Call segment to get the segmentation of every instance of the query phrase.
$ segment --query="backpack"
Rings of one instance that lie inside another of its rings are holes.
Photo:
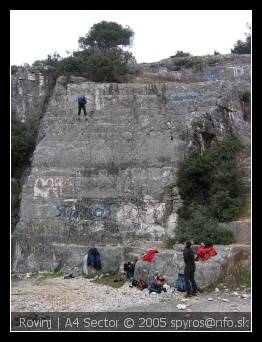
[[[176,281],[176,286],[177,290],[181,292],[185,292],[185,281],[184,274],[180,273],[179,275],[178,273],[178,277]]]
[[[86,104],[86,100],[85,96],[80,96],[78,99],[78,103],[81,104]]]

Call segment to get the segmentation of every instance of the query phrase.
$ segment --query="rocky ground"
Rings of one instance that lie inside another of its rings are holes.
[[[64,311],[69,312],[91,312],[114,311],[168,312],[181,311],[204,312],[202,311],[215,312],[247,312],[251,311],[251,298],[250,289],[242,286],[233,290],[227,289],[224,284],[219,284],[217,288],[211,293],[200,294],[196,297],[185,299],[183,293],[178,292],[171,288],[165,293],[157,294],[149,294],[147,289],[141,291],[135,288],[130,288],[128,282],[119,288],[98,284],[91,279],[86,279],[81,276],[71,279],[63,279],[63,277],[45,278],[40,274],[30,277],[21,276],[12,277],[11,302],[11,310],[14,312],[60,312]]]

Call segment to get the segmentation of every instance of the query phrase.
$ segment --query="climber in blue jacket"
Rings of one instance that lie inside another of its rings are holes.
[[[82,96],[78,97],[78,115],[80,118],[81,109],[83,109],[85,117],[86,115],[87,117],[87,113],[85,105],[86,105],[87,101],[85,96]],[[87,121],[87,118],[86,119]]]

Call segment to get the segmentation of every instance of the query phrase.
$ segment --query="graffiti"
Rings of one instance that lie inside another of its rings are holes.
[[[171,102],[185,102],[183,101],[189,102],[193,102],[194,104],[198,101],[199,101],[200,96],[192,95],[181,95],[177,96],[171,96]]]
[[[247,66],[234,66],[230,67],[227,68],[233,69],[234,78],[235,77],[243,76],[245,72],[245,70],[249,69],[249,67]],[[251,73],[251,68],[250,71]],[[248,69],[245,69],[246,68]]]
[[[243,113],[238,111],[234,112],[233,111],[233,115],[234,119],[239,120],[243,120]]]
[[[158,73],[161,74],[166,74],[168,72],[167,67],[160,67]]]
[[[92,207],[85,208],[81,207],[81,208],[76,204],[67,205],[63,204],[61,204],[57,206],[58,213],[55,217],[64,217],[70,219],[80,219],[80,218],[84,219],[105,218],[111,216],[112,210],[112,204],[106,204],[100,207],[96,207],[92,208]]]
[[[37,178],[34,185],[34,198],[40,197],[44,198],[48,198],[51,194],[52,195],[56,197],[60,197],[62,195],[63,191],[64,188],[73,187],[73,182],[68,178],[58,177],[52,178],[54,177],[47,178],[49,177],[40,177],[42,178]]]
[[[60,227],[51,227],[45,226],[43,227],[30,227],[26,228],[26,233],[28,234],[45,233],[60,233],[64,231],[64,228]]]
[[[221,73],[217,70],[210,70],[212,71],[202,72],[195,72],[191,75],[197,76],[203,78],[201,77],[206,77],[212,80],[216,80],[220,78],[221,77]]]
[[[244,67],[242,66],[233,66],[235,67],[230,67],[228,68],[233,69],[234,77],[236,77],[244,75]]]

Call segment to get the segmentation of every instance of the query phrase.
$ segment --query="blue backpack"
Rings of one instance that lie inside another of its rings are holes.
[[[86,104],[86,100],[85,96],[81,96],[79,97],[78,98],[78,103],[81,104]]]
[[[178,273],[178,277],[176,281],[176,286],[177,290],[181,292],[185,292],[185,281],[184,274],[180,273],[179,275]]]

